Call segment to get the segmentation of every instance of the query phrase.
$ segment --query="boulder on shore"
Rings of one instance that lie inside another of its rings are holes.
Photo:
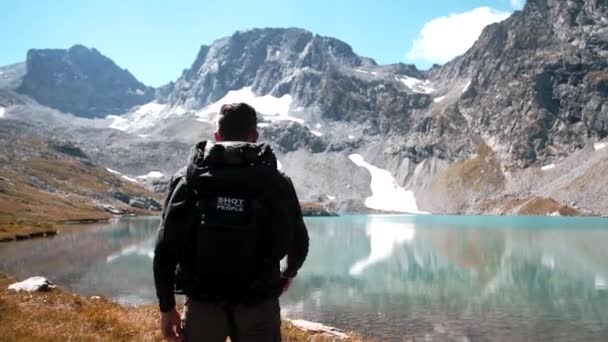
[[[312,322],[304,320],[288,320],[291,324],[297,328],[302,330],[312,335],[321,335],[334,339],[342,340],[350,337],[343,332],[336,328],[324,325],[320,323]]]
[[[46,278],[39,276],[34,276],[36,277],[31,277],[27,279],[20,282],[14,283],[8,286],[8,290],[18,292],[24,291],[27,292],[40,292],[49,291],[57,287]]]

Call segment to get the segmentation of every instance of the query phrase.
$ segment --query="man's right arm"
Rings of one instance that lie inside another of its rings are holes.
[[[166,199],[161,217],[161,222],[156,243],[153,264],[155,286],[161,312],[167,312],[172,310],[175,306],[175,298],[174,294],[175,276],[176,267],[179,261],[179,251],[184,247],[179,245],[184,241],[183,235],[187,227],[185,227],[188,223],[193,214],[192,210],[193,204],[189,200],[191,196],[187,185],[182,178],[174,181],[172,188]]]

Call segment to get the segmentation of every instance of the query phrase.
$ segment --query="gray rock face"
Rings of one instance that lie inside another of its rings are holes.
[[[129,71],[118,67],[113,61],[99,53],[96,49],[90,49],[80,45],[76,45],[67,50],[56,49],[30,50],[27,55],[26,66],[26,72],[17,91],[22,94],[27,95],[44,105],[66,112],[85,117],[102,117],[108,114],[122,114],[134,106],[143,104],[152,100],[154,96],[154,90],[138,81]]]
[[[155,200],[151,198],[132,197],[127,194],[120,192],[116,192],[111,195],[118,200],[134,208],[145,210],[158,211],[162,209],[162,206]]]
[[[477,42],[466,54],[431,72],[431,78],[448,89],[455,86],[458,82],[470,81],[470,85],[458,101],[453,111],[459,111],[466,119],[468,125],[477,136],[498,151],[507,162],[521,167],[565,156],[582,147],[589,141],[605,137],[608,133],[608,87],[608,5],[606,1],[588,0],[529,0],[523,11],[516,13],[502,23],[494,24],[485,29]]]
[[[269,142],[273,146],[280,152],[292,152],[301,149],[305,149],[313,153],[318,153],[324,151],[328,145],[326,143],[322,138],[315,135],[305,126],[292,121],[281,121],[279,122],[273,123],[267,127],[262,128],[260,138],[265,141]]]

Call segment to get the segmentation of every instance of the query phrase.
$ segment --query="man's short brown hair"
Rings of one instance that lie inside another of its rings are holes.
[[[221,107],[217,123],[217,131],[222,140],[227,141],[246,141],[250,135],[256,133],[257,129],[257,115],[255,109],[251,106],[245,103],[234,103],[230,104],[225,104]]]

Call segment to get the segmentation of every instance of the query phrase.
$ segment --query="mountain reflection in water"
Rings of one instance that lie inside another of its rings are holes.
[[[394,216],[345,216],[334,218],[307,218],[311,241],[309,257],[293,286],[282,299],[284,315],[318,321],[386,340],[402,340],[403,336],[446,341],[482,340],[535,341],[607,341],[608,335],[608,220],[580,218]],[[128,305],[155,302],[151,270],[154,238],[158,223],[158,219],[133,219],[85,230],[81,233],[61,235],[55,238],[4,244],[0,244],[0,270],[18,276],[45,275],[60,285],[88,295],[106,295]]]

